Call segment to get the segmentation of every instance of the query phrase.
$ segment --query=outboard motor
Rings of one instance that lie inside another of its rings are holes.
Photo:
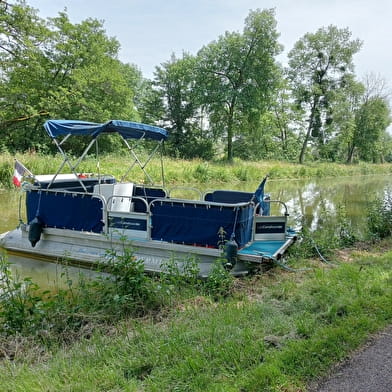
[[[40,240],[42,231],[43,231],[43,223],[39,218],[37,215],[30,223],[29,225],[29,229],[28,238],[33,248],[34,246],[35,248],[36,243]]]
[[[233,235],[227,243],[226,241],[225,248],[225,257],[227,261],[225,265],[226,269],[232,269],[235,265],[237,261],[238,251],[238,245],[234,239]]]

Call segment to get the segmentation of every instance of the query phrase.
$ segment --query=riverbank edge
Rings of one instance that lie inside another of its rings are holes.
[[[211,183],[229,183],[256,182],[262,179],[265,175],[269,175],[270,180],[324,178],[343,177],[365,175],[392,174],[392,163],[379,164],[361,163],[349,165],[345,164],[312,162],[303,165],[279,161],[268,161],[252,162],[235,159],[231,164],[225,161],[184,160],[165,157],[164,161],[165,171],[165,183],[172,185],[193,185]],[[99,167],[95,158],[87,158],[77,171],[97,174],[97,169],[102,173],[111,174],[119,179],[124,173],[124,155],[106,155],[99,157]],[[34,174],[51,174],[56,172],[62,161],[60,156],[48,156],[37,154],[19,154],[15,157],[20,161]],[[14,167],[14,157],[9,154],[0,154],[0,187],[7,188],[12,187],[12,178]],[[159,160],[152,160],[149,164],[149,172],[154,180],[159,184],[161,177],[161,168]],[[131,180],[138,183],[143,183],[145,179],[144,173],[140,170],[134,170]]]

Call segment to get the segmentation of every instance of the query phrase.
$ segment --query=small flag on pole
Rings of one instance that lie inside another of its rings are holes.
[[[22,183],[22,180],[25,175],[31,175],[31,172],[21,163],[17,160],[15,158],[15,163],[13,179],[13,183],[15,186],[20,187]]]

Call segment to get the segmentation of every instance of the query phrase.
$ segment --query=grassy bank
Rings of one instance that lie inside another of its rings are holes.
[[[98,329],[71,344],[47,346],[35,340],[14,337],[3,341],[0,349],[3,359],[0,364],[0,383],[2,391],[198,391],[305,391],[308,382],[325,374],[332,365],[343,358],[365,340],[367,336],[392,321],[392,240],[388,239],[368,249],[339,251],[333,258],[339,264],[334,267],[315,260],[296,260],[296,266],[311,268],[294,274],[276,268],[267,273],[235,281],[235,290],[229,297],[216,299],[200,292],[188,297],[178,298],[159,311],[136,318],[127,318],[108,328]]]
[[[330,177],[353,176],[375,174],[392,174],[392,164],[375,164],[361,163],[354,165],[349,165],[330,163],[311,163],[303,165],[283,162],[271,161],[252,162],[236,160],[231,164],[224,162],[208,162],[197,160],[188,161],[184,160],[165,158],[164,162],[166,183],[174,185],[179,184],[203,184],[211,182],[218,183],[228,183],[250,181],[258,181],[268,173],[271,179],[299,179],[319,177]],[[61,162],[60,156],[44,156],[33,154],[25,154],[16,156],[21,162],[35,174],[46,174],[55,173]],[[129,155],[119,155],[115,156],[101,156],[99,168],[101,173],[114,175],[119,178],[125,173],[126,165],[129,160]],[[8,154],[1,154],[0,159],[0,187],[10,187],[14,162],[13,157]],[[149,172],[154,180],[159,181],[161,173],[160,160],[152,160],[149,165]],[[98,168],[95,158],[88,158],[81,166],[80,171],[92,173],[97,173]],[[131,180],[142,184],[145,179],[142,171],[135,168],[131,175]],[[70,171],[65,167],[65,172]]]

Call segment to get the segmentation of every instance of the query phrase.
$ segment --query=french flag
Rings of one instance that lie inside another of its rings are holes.
[[[29,172],[25,166],[17,160],[15,158],[15,164],[13,178],[13,183],[15,186],[20,187],[22,182],[23,176],[25,176]]]

